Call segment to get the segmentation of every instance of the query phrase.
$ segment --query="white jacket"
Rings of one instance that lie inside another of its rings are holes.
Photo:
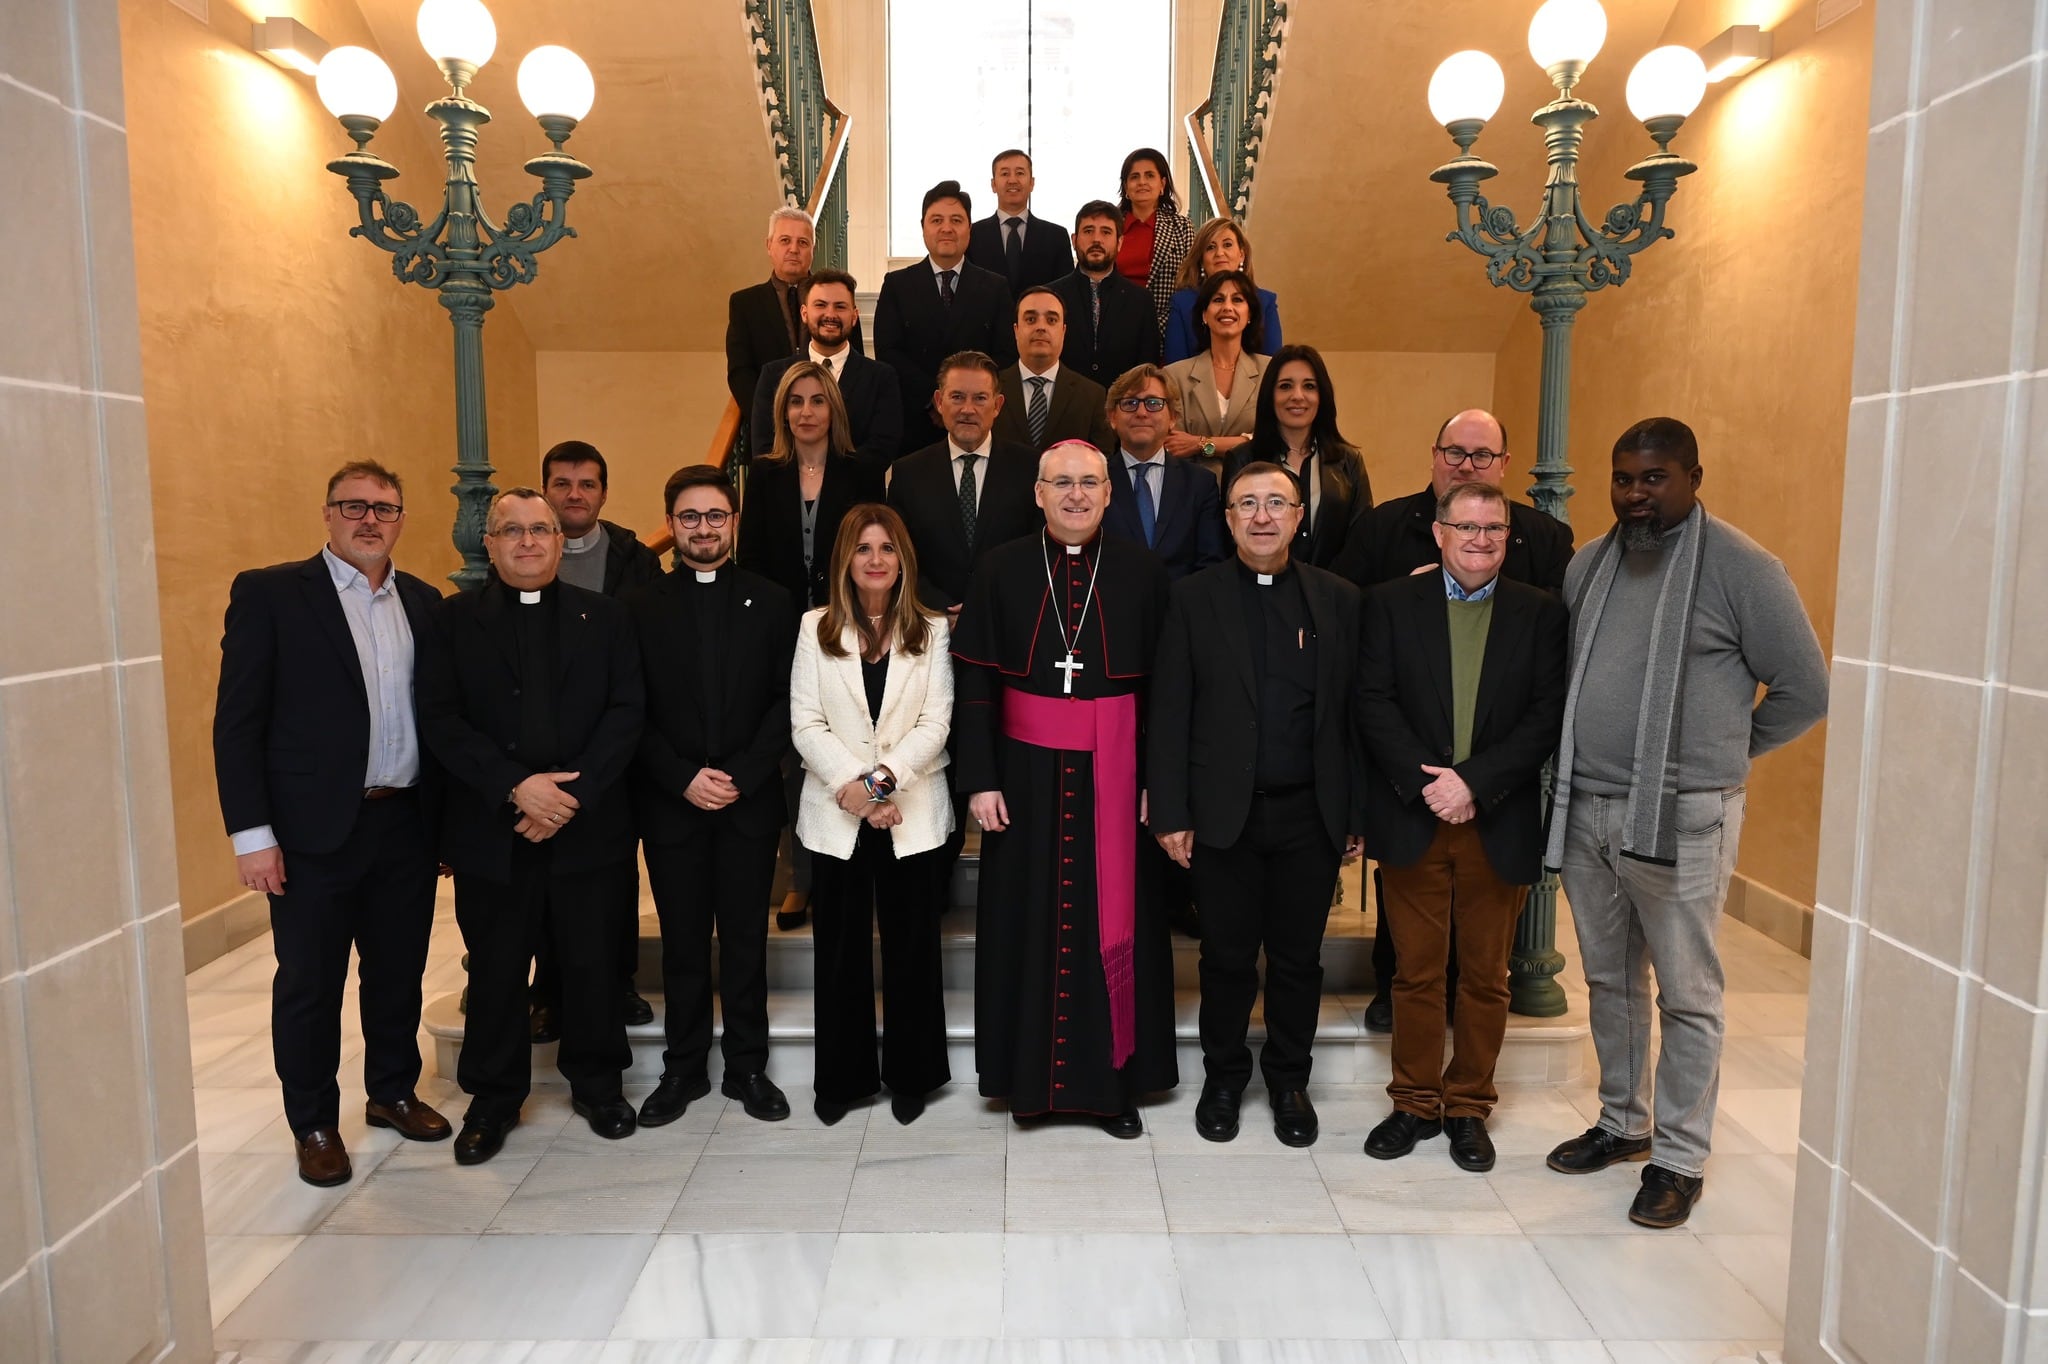
[[[790,705],[793,739],[806,771],[797,822],[797,837],[810,850],[844,860],[853,856],[861,819],[840,809],[835,795],[846,783],[879,766],[887,766],[898,782],[892,798],[903,817],[890,831],[895,854],[904,857],[938,848],[953,829],[952,804],[944,774],[954,695],[947,626],[943,617],[932,618],[925,651],[916,657],[892,648],[879,720],[870,719],[856,631],[844,632],[845,657],[831,657],[820,647],[817,628],[825,609],[807,611],[800,621],[792,672]]]

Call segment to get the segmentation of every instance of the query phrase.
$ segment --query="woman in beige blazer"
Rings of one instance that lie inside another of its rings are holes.
[[[922,1114],[928,1094],[949,1081],[938,924],[941,906],[935,855],[953,828],[953,813],[944,771],[953,697],[946,619],[918,605],[915,552],[899,514],[878,502],[854,506],[842,519],[830,559],[828,603],[801,618],[791,679],[791,731],[805,770],[796,834],[813,854],[815,977],[815,1113],[828,1126],[888,1085],[895,1119],[907,1124]],[[881,930],[885,1030],[878,1067],[872,951],[876,921]]]
[[[1220,480],[1224,461],[1232,451],[1249,440],[1254,428],[1258,393],[1268,360],[1264,352],[1264,318],[1259,292],[1244,271],[1226,270],[1207,275],[1197,291],[1194,308],[1194,328],[1198,351],[1192,357],[1165,366],[1165,373],[1179,390],[1181,411],[1178,428],[1166,438],[1166,450],[1172,456],[1195,460]]]

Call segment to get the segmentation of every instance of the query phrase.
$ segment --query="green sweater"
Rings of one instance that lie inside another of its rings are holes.
[[[1493,607],[1493,597],[1490,593],[1485,599],[1473,603],[1447,599],[1452,681],[1452,710],[1454,729],[1453,764],[1464,763],[1471,755],[1477,694]]]

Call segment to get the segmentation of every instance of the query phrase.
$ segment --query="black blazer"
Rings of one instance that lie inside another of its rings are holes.
[[[1217,479],[1193,461],[1167,455],[1155,512],[1155,534],[1152,549],[1174,582],[1223,560],[1229,552]],[[1131,479],[1120,450],[1113,446],[1107,453],[1111,474],[1112,494],[1104,519],[1104,531],[1145,548]]]
[[[1423,857],[1439,825],[1420,793],[1432,778],[1421,765],[1450,766],[1453,747],[1451,659],[1444,582],[1439,572],[1394,579],[1367,592],[1357,700],[1358,723],[1368,755],[1365,827],[1368,854],[1386,865],[1406,866]],[[1528,885],[1540,878],[1545,839],[1540,770],[1559,742],[1567,688],[1569,614],[1559,597],[1503,576],[1498,585],[1479,679],[1471,756],[1454,769],[1474,793],[1479,834],[1494,872],[1509,884]]]
[[[849,454],[828,456],[819,496],[812,568],[806,570],[803,552],[800,476],[795,459],[785,462],[761,455],[750,461],[735,555],[736,563],[784,588],[801,611],[826,604],[829,591],[827,581],[833,545],[842,519],[856,503],[884,501],[882,470]]]
[[[963,604],[973,571],[993,547],[1036,531],[1044,522],[1033,496],[1038,457],[1030,447],[996,438],[989,447],[987,461],[977,470],[980,492],[976,516],[976,538],[970,553],[961,519],[959,497],[951,469],[951,446],[944,441],[904,457],[891,470],[887,501],[902,516],[918,559],[920,600],[936,610]]]
[[[1014,298],[1025,288],[1047,283],[1074,270],[1074,260],[1069,233],[1060,225],[1037,217],[1027,209],[1023,233],[1021,273],[1012,278],[1008,270],[1005,235],[997,214],[972,223],[967,260],[1005,278]]]
[[[916,451],[944,436],[929,414],[940,363],[956,352],[975,349],[991,356],[1000,367],[1015,360],[1013,297],[1003,276],[963,260],[952,304],[943,303],[929,257],[885,275],[876,306],[876,358],[895,369],[903,413],[903,449]]]
[[[1048,394],[1048,418],[1043,442],[1038,445],[1039,450],[1067,439],[1084,440],[1107,452],[1116,450],[1116,438],[1107,418],[1105,389],[1079,371],[1062,363]],[[1022,367],[1014,364],[1000,371],[999,388],[1005,403],[995,422],[994,433],[999,440],[1031,446]]]
[[[459,873],[505,883],[510,877],[518,811],[507,799],[512,788],[539,769],[516,752],[520,720],[518,645],[511,618],[511,589],[499,582],[444,600],[420,685],[423,738],[450,776],[440,844],[442,860]],[[625,778],[640,738],[644,714],[643,674],[628,614],[621,602],[559,582],[554,586],[559,655],[556,717],[563,754],[558,770],[581,774],[562,788],[581,803],[576,815],[549,841],[554,874],[594,870],[634,857],[634,829]]]
[[[1067,332],[1061,360],[1107,389],[1126,371],[1142,363],[1159,364],[1161,359],[1161,339],[1153,300],[1147,292],[1114,270],[1100,283],[1101,321],[1099,331],[1094,324],[1089,280],[1079,269],[1054,281],[1052,287],[1067,305]]]
[[[1353,531],[1374,508],[1370,482],[1361,454],[1350,446],[1341,446],[1329,452],[1319,453],[1315,462],[1320,490],[1320,502],[1313,502],[1307,489],[1302,490],[1304,521],[1293,547],[1295,558],[1322,568],[1331,568],[1342,553]],[[1239,445],[1224,458],[1221,480],[1226,489],[1236,472],[1249,463],[1266,457],[1253,450],[1257,440]],[[1317,513],[1310,518],[1312,505]]]
[[[1427,564],[1441,564],[1441,554],[1431,530],[1436,514],[1436,495],[1430,487],[1420,492],[1379,504],[1357,521],[1332,568],[1363,588],[1402,577]],[[1510,535],[1501,574],[1512,580],[1536,586],[1562,598],[1565,572],[1573,555],[1572,528],[1529,505],[1509,500]]]
[[[662,573],[661,558],[629,529],[601,519],[599,524],[604,528],[609,540],[602,594],[608,597],[616,597],[641,587],[659,578]]]
[[[876,467],[885,467],[902,453],[902,414],[895,374],[889,367],[849,348],[838,383],[846,409],[857,456]],[[750,404],[751,449],[757,454],[766,454],[774,449],[774,394],[788,368],[801,358],[808,358],[808,351],[773,361],[763,368]]]
[[[1185,578],[1175,586],[1151,682],[1148,722],[1148,781],[1151,827],[1160,833],[1193,830],[1199,843],[1222,849],[1240,838],[1251,806],[1258,734],[1245,720],[1258,712],[1238,563],[1233,559]],[[1323,570],[1296,564],[1316,638],[1314,787],[1325,830],[1340,851],[1349,835],[1363,831],[1364,756],[1353,720],[1352,700],[1359,655],[1360,593],[1351,584]]]
[[[246,571],[234,578],[226,611],[213,735],[217,787],[225,828],[230,834],[268,824],[285,852],[329,853],[342,846],[360,813],[370,737],[369,706],[354,640],[325,560],[317,553],[308,560]],[[414,716],[419,727],[418,680],[440,593],[423,579],[392,569],[415,645]],[[423,795],[438,795],[438,774],[422,734],[419,745]]]
[[[761,370],[774,360],[785,358],[802,349],[806,338],[800,336],[797,347],[791,345],[779,299],[772,281],[766,280],[731,293],[725,346],[728,368],[728,389],[744,415],[750,411]],[[857,319],[849,341],[856,352],[866,351],[862,332]]]
[[[781,828],[787,816],[779,764],[790,743],[789,693],[792,661],[799,615],[788,592],[759,574],[728,566],[732,592],[725,645],[718,660],[725,681],[719,733],[706,732],[697,632],[689,598],[696,586],[688,568],[671,573],[627,599],[645,670],[648,711],[631,783],[640,836],[649,843],[679,843],[712,818],[727,819],[738,833],[765,834]],[[715,815],[690,803],[682,793],[705,765],[725,770],[742,792],[739,800]]]

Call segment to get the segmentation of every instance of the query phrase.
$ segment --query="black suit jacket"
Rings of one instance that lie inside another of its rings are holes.
[[[889,505],[901,514],[918,558],[920,600],[936,610],[963,604],[973,572],[990,550],[1010,540],[1033,533],[1045,523],[1033,497],[1038,455],[1029,447],[997,438],[988,448],[989,459],[976,471],[980,487],[976,518],[976,538],[970,552],[960,514],[960,501],[951,466],[951,446],[943,441],[904,457],[891,470],[887,496]]]
[[[1067,439],[1084,440],[1107,452],[1116,450],[1116,437],[1108,421],[1104,388],[1077,370],[1062,363],[1048,394],[1048,418],[1043,441],[1036,444],[1038,451]],[[1028,401],[1021,366],[1014,364],[1000,371],[999,389],[1005,400],[994,427],[997,439],[1032,446],[1027,417]]]
[[[776,289],[771,281],[766,280],[731,293],[725,347],[728,366],[728,388],[743,414],[750,411],[760,372],[771,362],[791,355],[803,347],[803,336],[793,348]],[[850,339],[853,350],[864,353],[865,347],[861,327],[856,320]]]
[[[789,693],[792,661],[799,615],[788,592],[759,574],[728,566],[731,594],[725,645],[717,662],[723,674],[723,702],[718,733],[707,732],[692,594],[697,587],[688,568],[671,573],[627,599],[645,670],[648,712],[631,781],[640,834],[648,843],[680,843],[714,815],[692,804],[682,795],[702,767],[725,770],[742,792],[738,800],[718,814],[740,832],[764,835],[782,827],[787,813],[779,766],[790,741]]]
[[[662,573],[661,558],[629,529],[609,521],[599,520],[609,539],[602,593],[608,597],[620,596],[659,578]]]
[[[1150,825],[1157,832],[1193,831],[1199,844],[1232,847],[1242,834],[1253,796],[1258,733],[1245,719],[1259,713],[1238,565],[1235,558],[1185,578],[1175,586],[1151,682],[1148,724]],[[1324,825],[1334,847],[1341,850],[1349,834],[1362,831],[1364,761],[1351,706],[1359,657],[1360,593],[1351,584],[1321,569],[1295,564],[1316,637],[1314,788]]]
[[[929,257],[885,275],[876,306],[876,358],[896,371],[903,412],[903,449],[917,450],[944,436],[928,412],[942,361],[958,351],[973,350],[989,354],[999,366],[1015,360],[1013,298],[1004,277],[963,260],[951,305],[943,303]]]
[[[521,677],[511,589],[495,581],[442,602],[433,644],[421,673],[422,736],[450,777],[441,842],[441,858],[458,873],[508,882],[519,814],[508,798],[513,787],[540,768],[518,753]],[[626,608],[615,600],[559,582],[554,586],[557,636],[556,718],[563,757],[556,770],[580,773],[562,787],[581,807],[550,841],[554,874],[594,870],[633,858],[634,830],[625,779],[643,728],[644,695],[641,665]]]
[[[1432,779],[1421,765],[1450,766],[1454,743],[1450,641],[1444,582],[1440,572],[1390,580],[1367,593],[1356,710],[1369,761],[1364,822],[1368,854],[1386,865],[1406,866],[1423,857],[1439,823],[1420,793]],[[1569,614],[1559,597],[1502,576],[1496,589],[1477,693],[1471,757],[1453,768],[1473,792],[1478,832],[1494,872],[1511,885],[1530,885],[1540,877],[1545,841],[1540,771],[1559,741],[1568,681]]]
[[[1175,582],[1223,560],[1229,552],[1217,480],[1207,470],[1186,459],[1169,456],[1164,458],[1165,472],[1158,480],[1154,544],[1150,547]],[[1104,531],[1145,548],[1132,482],[1120,450],[1113,447],[1107,454],[1111,472],[1112,495],[1104,518]]]
[[[828,456],[819,496],[812,568],[806,570],[803,551],[800,479],[797,463],[760,455],[750,462],[735,558],[741,566],[776,583],[788,592],[800,611],[827,604],[827,580],[834,541],[845,514],[858,503],[884,501],[883,472],[850,454]]]
[[[1077,269],[1051,284],[1067,305],[1067,332],[1061,360],[1063,366],[1071,366],[1107,389],[1127,370],[1142,363],[1160,363],[1161,341],[1155,306],[1149,293],[1113,270],[1100,284],[1101,326],[1094,326],[1089,279]]]
[[[1058,224],[1040,218],[1026,210],[1023,233],[1021,272],[1013,278],[1008,271],[1005,236],[997,214],[973,223],[967,257],[969,262],[1005,277],[1014,298],[1025,288],[1048,283],[1074,270],[1074,259],[1069,234]]]
[[[369,705],[355,643],[325,560],[317,553],[308,560],[246,571],[234,578],[225,618],[213,737],[218,793],[227,833],[269,825],[283,850],[332,853],[347,839],[361,808],[370,736]],[[414,715],[418,727],[418,678],[440,593],[423,579],[393,569],[415,648]],[[435,796],[439,777],[422,735],[419,746],[422,794]]]
[[[1425,564],[1441,564],[1441,554],[1431,530],[1436,514],[1436,495],[1431,488],[1374,506],[1354,524],[1332,568],[1364,589],[1407,575]],[[1512,580],[1536,586],[1562,598],[1565,572],[1573,554],[1572,528],[1529,505],[1509,501],[1511,531],[1501,574]]]
[[[902,453],[903,418],[895,373],[888,367],[849,347],[838,383],[847,412],[856,455],[877,467],[885,467]],[[774,448],[773,399],[784,374],[799,358],[808,358],[808,351],[773,361],[763,368],[750,404],[752,451],[764,455]]]

